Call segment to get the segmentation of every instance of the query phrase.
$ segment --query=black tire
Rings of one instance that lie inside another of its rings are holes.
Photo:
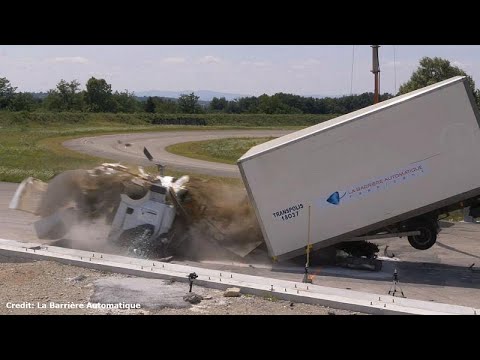
[[[420,231],[421,233],[420,235],[412,236],[408,236],[408,240],[411,246],[419,250],[426,250],[432,247],[435,243],[437,239],[437,227],[433,221],[428,221],[426,220],[421,222],[416,223],[410,227],[410,231]]]

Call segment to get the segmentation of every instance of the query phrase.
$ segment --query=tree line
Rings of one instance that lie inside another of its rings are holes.
[[[252,96],[228,101],[224,98],[213,98],[209,105],[209,110],[212,112],[237,113],[235,114],[248,113],[281,114],[342,114],[357,110],[373,104],[374,93],[365,93],[358,95],[352,95],[335,98],[331,97],[320,98],[306,97],[297,95],[282,93],[278,93],[271,96],[265,94],[258,97]],[[381,96],[382,100],[393,98],[392,94],[386,93]]]
[[[76,79],[69,82],[62,79],[55,88],[50,90],[43,96],[36,96],[28,92],[16,92],[17,88],[12,86],[9,80],[5,78],[0,78],[0,110],[15,111],[41,111],[74,112],[119,113],[156,112],[157,109],[167,113],[196,113],[202,111],[198,103],[198,97],[193,94],[183,95],[176,101],[158,98],[150,98],[146,101],[141,101],[134,93],[127,90],[123,92],[113,91],[111,85],[104,79],[98,79],[92,76],[87,82],[84,90],[80,90],[80,84]]]
[[[80,84],[76,79],[69,82],[62,79],[55,88],[48,91],[45,96],[40,97],[28,92],[16,92],[16,88],[11,85],[9,80],[5,78],[0,78],[0,109],[14,111],[98,112],[113,113],[135,113],[140,112],[170,114],[180,113],[187,114],[218,113],[243,114],[334,114],[347,113],[371,105],[373,101],[373,93],[366,93],[335,98],[329,97],[319,99],[315,98],[283,93],[278,93],[270,96],[265,94],[257,97],[253,96],[232,100],[214,97],[207,105],[200,105],[198,96],[193,93],[180,95],[179,99],[171,99],[158,97],[138,98],[134,93],[127,90],[123,92],[117,91],[113,92],[110,84],[104,79],[97,79],[93,77],[87,81],[85,90],[80,90]],[[392,97],[393,95],[386,93],[380,97],[384,100]]]
[[[171,99],[158,97],[138,98],[134,93],[127,90],[123,92],[113,91],[111,85],[104,79],[98,79],[92,76],[87,82],[84,90],[80,90],[80,84],[76,79],[69,82],[62,79],[55,88],[48,91],[44,97],[39,97],[27,92],[17,92],[8,79],[0,77],[0,110],[15,111],[93,112],[98,113],[137,113],[184,114],[219,113],[234,114],[345,114],[373,104],[373,93],[367,92],[362,94],[337,97],[316,98],[284,93],[277,94],[245,97],[229,101],[224,98],[214,98],[206,105],[200,105],[198,96],[193,93],[180,95],[179,99]],[[408,81],[401,85],[397,95],[409,92],[458,75],[466,76],[477,103],[480,103],[480,90],[476,89],[473,79],[461,69],[452,65],[447,59],[423,57],[420,61],[419,66]],[[393,94],[385,93],[380,96],[381,101],[393,98]]]

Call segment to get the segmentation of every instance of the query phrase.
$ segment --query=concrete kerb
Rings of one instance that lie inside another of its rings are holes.
[[[0,239],[0,254],[40,260],[52,260],[71,265],[90,268],[98,270],[150,278],[167,279],[183,282],[188,282],[187,274],[195,271],[198,276],[194,283],[198,285],[223,290],[229,287],[240,287],[242,293],[285,300],[326,306],[339,309],[376,314],[452,314],[475,315],[479,313],[478,309],[454,305],[435,303],[348,290],[332,288],[322,286],[235,273],[154,261],[57,247],[43,246],[39,249],[37,244],[24,243],[10,240]]]

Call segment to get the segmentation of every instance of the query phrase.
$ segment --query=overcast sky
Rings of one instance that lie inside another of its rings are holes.
[[[373,90],[373,76],[371,72],[371,49],[369,45],[332,46],[320,45],[316,46],[270,45],[241,46],[237,45],[219,46],[202,45],[160,46],[111,46],[76,46],[11,46],[0,45],[0,77],[6,77],[20,91],[46,91],[54,87],[62,78],[68,81],[78,79],[83,86],[90,76],[105,78],[115,90],[128,90],[137,92],[151,90],[209,90],[251,95],[272,94],[278,92],[301,94],[336,95],[351,94],[352,52],[354,47],[353,94]],[[407,80],[418,64],[419,59],[424,56],[438,56],[448,59],[471,75],[480,88],[480,46],[457,46],[381,45],[380,50],[381,92],[395,92],[395,74],[397,87]]]

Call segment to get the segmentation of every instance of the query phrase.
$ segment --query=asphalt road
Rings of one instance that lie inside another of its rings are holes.
[[[174,131],[110,135],[90,137],[70,140],[63,143],[64,146],[70,149],[91,155],[122,162],[126,162],[141,165],[151,165],[142,152],[145,146],[156,160],[170,168],[182,171],[207,174],[212,176],[241,177],[237,166],[194,159],[173,154],[166,151],[166,147],[173,144],[185,142],[237,137],[278,137],[293,132],[293,130],[204,130],[200,131]]]

